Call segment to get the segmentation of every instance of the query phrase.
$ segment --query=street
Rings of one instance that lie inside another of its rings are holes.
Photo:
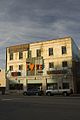
[[[70,97],[54,96],[31,96],[13,95],[9,96],[11,95],[1,95],[0,98],[0,120],[51,120],[49,119],[58,120],[80,120],[80,97]]]

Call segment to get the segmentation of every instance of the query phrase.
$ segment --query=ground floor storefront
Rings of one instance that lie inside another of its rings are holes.
[[[29,87],[29,89],[33,89],[34,88],[35,89],[36,88],[40,89],[44,91],[47,89],[73,89],[74,92],[75,85],[73,81],[73,77],[72,76],[68,76],[63,79],[62,76],[56,76],[52,77],[48,76],[37,76],[35,80],[35,76],[31,76],[26,79],[26,76],[23,80],[23,78],[20,79],[20,77],[16,82],[15,79],[11,80],[10,81],[8,87],[9,85],[9,90],[13,90],[14,92],[14,90],[21,91],[19,90],[23,91],[27,90]]]
[[[6,87],[0,87],[0,94],[4,94],[3,95],[5,94]]]

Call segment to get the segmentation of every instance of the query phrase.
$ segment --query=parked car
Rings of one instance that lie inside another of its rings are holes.
[[[43,91],[39,89],[27,89],[27,91],[25,91],[24,90],[23,95],[27,96],[25,95],[43,95]]]
[[[71,89],[48,89],[47,91],[46,89],[46,94],[47,96],[56,95],[60,95],[67,96],[71,94],[73,94],[73,90]]]

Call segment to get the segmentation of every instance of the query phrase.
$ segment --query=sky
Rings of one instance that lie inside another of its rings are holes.
[[[80,0],[0,0],[0,68],[5,68],[6,60],[6,47],[7,47],[18,44],[23,44],[31,42],[45,40],[61,38],[68,36],[71,36],[74,40],[78,47],[80,47]]]

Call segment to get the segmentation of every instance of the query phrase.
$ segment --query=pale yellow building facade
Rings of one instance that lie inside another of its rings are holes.
[[[75,73],[73,76],[73,72],[74,68],[73,65],[78,61],[79,63],[80,59],[80,54],[78,48],[71,37],[66,37],[64,38],[55,39],[51,40],[48,40],[26,44],[21,45],[11,46],[6,49],[6,70],[9,71],[7,75],[8,82],[9,86],[9,89],[21,89],[25,90],[29,87],[38,87],[44,90],[54,88],[54,89],[69,88],[73,89],[73,91],[77,92],[77,87],[76,83],[77,79]]]
[[[4,69],[0,69],[0,90],[3,94],[5,91],[6,87],[6,83],[5,70]]]

